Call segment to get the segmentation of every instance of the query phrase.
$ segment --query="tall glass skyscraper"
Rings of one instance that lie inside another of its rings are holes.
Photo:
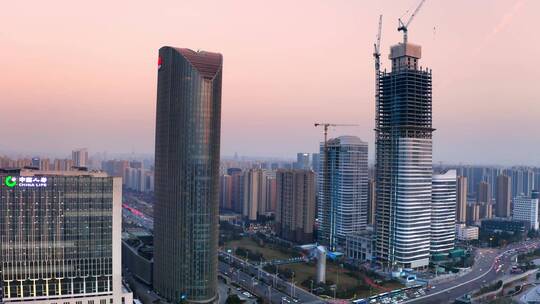
[[[318,178],[319,188],[318,202],[319,242],[331,250],[335,250],[344,245],[347,235],[366,229],[367,221],[368,173],[368,145],[355,136],[342,136],[337,138],[328,140],[325,151],[324,142],[320,148],[320,155],[322,156]]]
[[[22,169],[24,170],[0,170],[0,267],[2,294],[0,298],[1,303],[79,304],[84,303],[130,303],[133,295],[122,288],[121,267],[121,237],[122,183],[119,177],[108,177],[106,173],[81,171],[43,171]]]
[[[376,94],[376,200],[377,204],[376,245],[377,257],[384,267],[424,268],[429,265],[432,182],[432,101],[431,71],[420,67],[418,62],[421,57],[421,47],[417,45],[400,43],[391,47],[390,58],[392,62],[392,72],[383,71],[377,75],[379,84]]]
[[[186,301],[194,303],[209,303],[217,301],[217,265],[219,186],[220,134],[222,54],[179,48],[163,47],[159,50],[156,125],[155,162],[155,187],[156,201],[154,209],[154,288],[163,296],[173,302]]]

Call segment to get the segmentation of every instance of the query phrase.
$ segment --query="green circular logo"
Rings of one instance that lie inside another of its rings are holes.
[[[16,178],[12,176],[6,176],[5,181],[5,185],[10,188],[12,188],[16,185],[17,181],[16,183]]]

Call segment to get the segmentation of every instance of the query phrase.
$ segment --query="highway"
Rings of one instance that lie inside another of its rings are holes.
[[[503,274],[507,273],[512,264],[511,260],[514,254],[509,254],[515,250],[530,248],[536,248],[540,246],[540,241],[530,241],[521,243],[509,245],[504,249],[488,249],[478,250],[473,267],[471,272],[454,280],[435,285],[435,287],[424,296],[409,300],[402,303],[426,304],[431,303],[452,303],[457,298],[461,296],[472,292],[480,288],[485,285],[495,282],[503,276]],[[500,264],[502,266],[498,272],[497,269]]]

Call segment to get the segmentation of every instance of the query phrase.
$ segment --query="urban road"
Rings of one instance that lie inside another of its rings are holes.
[[[287,304],[304,303],[308,304],[327,303],[317,296],[278,277],[270,274],[254,265],[243,261],[225,252],[220,251],[220,255],[227,255],[229,263],[233,262],[241,267],[233,267],[226,263],[220,261],[218,265],[219,272],[248,291],[264,299],[271,299],[271,303],[280,304]],[[152,230],[153,226],[153,220],[151,216],[142,212],[129,204],[125,201],[123,216],[148,230]]]
[[[219,270],[221,274],[226,276],[234,282],[250,292],[272,303],[292,304],[297,303],[305,303],[314,304],[327,302],[317,296],[282,279],[261,269],[255,265],[246,262],[224,252],[220,252],[220,256],[225,257],[225,262],[219,261]]]
[[[515,250],[536,248],[540,247],[540,241],[530,241],[522,243],[509,245],[504,249],[488,249],[478,250],[472,270],[468,273],[451,281],[435,284],[433,289],[423,296],[408,300],[402,303],[426,304],[433,303],[452,303],[455,299],[478,289],[497,280],[500,276],[508,271],[511,265],[511,257],[508,253]],[[232,268],[227,263],[219,262],[219,271],[233,281],[262,298],[271,298],[271,302],[289,304],[286,302],[297,303],[290,298],[291,294],[299,303],[325,303],[326,301],[273,275],[259,269],[254,265]],[[151,230],[153,222],[151,217],[147,215],[142,218],[133,214],[124,208],[124,216]],[[234,259],[241,263],[246,263],[230,255]],[[257,273],[253,278],[251,273]],[[229,255],[223,251],[219,253]],[[499,265],[503,265],[498,271]],[[282,290],[277,289],[280,285]]]
[[[494,282],[502,275],[509,272],[512,264],[512,257],[517,255],[512,253],[522,249],[527,249],[538,248],[540,245],[540,241],[535,240],[507,246],[505,249],[496,249],[478,250],[473,267],[471,272],[450,281],[434,285],[436,287],[423,296],[403,302],[404,303],[424,304],[433,303],[452,303],[455,299],[479,289],[484,286]]]

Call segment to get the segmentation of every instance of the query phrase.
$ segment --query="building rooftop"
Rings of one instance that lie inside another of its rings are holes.
[[[0,170],[0,174],[12,174],[20,176],[83,176],[102,177],[106,177],[110,176],[105,172],[96,170],[89,171],[84,168],[80,168],[77,170],[65,171],[45,170],[41,170],[29,168],[4,168]]]
[[[336,138],[329,139],[327,143],[329,145],[367,145],[367,143],[361,140],[359,137],[355,136],[348,135],[344,135]],[[321,144],[324,145],[324,143]]]
[[[217,53],[202,51],[194,51],[190,49],[186,48],[172,48],[181,54],[203,77],[213,78],[221,70],[222,64],[223,59],[221,54]]]

